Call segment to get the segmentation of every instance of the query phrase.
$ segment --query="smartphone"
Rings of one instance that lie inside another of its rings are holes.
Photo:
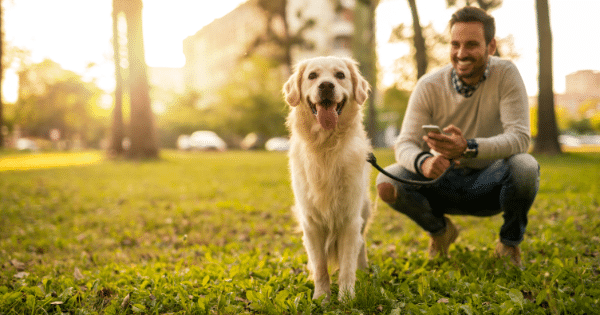
[[[441,128],[439,126],[435,125],[423,125],[422,127],[426,134],[427,134],[430,132],[432,132],[441,134],[442,132]]]

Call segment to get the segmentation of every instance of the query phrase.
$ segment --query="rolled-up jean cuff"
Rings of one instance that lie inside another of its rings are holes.
[[[430,236],[440,236],[444,234],[446,230],[446,223],[444,219],[444,227],[443,227],[435,232],[428,232]]]
[[[508,246],[519,246],[519,244],[523,241],[513,241],[511,240],[501,239],[500,242],[505,245]]]

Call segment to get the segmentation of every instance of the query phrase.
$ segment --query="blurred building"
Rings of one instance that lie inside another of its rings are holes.
[[[306,31],[305,36],[313,45],[309,48],[305,48],[295,47],[293,54],[293,58],[295,62],[311,57],[331,55],[346,57],[352,57],[352,38],[354,31],[354,14],[355,0],[331,0],[327,1],[319,0],[288,0],[287,18],[291,33],[295,33],[310,19],[314,20],[315,25]]]
[[[187,61],[183,67],[184,83],[186,89],[200,92],[203,97],[200,106],[209,104],[218,101],[217,94],[218,89],[226,83],[239,61],[245,54],[249,46],[256,38],[260,34],[265,31],[266,27],[267,16],[257,5],[255,0],[251,0],[242,4],[226,15],[205,26],[195,34],[185,39],[183,43],[183,52]]]
[[[148,73],[149,83],[151,87],[158,88],[162,90],[169,91],[177,93],[183,93],[185,89],[183,73],[183,68],[154,67],[148,67]]]
[[[168,104],[172,103],[177,97],[185,92],[185,88],[183,72],[183,68],[153,67],[148,67],[148,79],[149,81],[152,104],[151,103],[152,108],[155,113],[161,113],[165,111]]]
[[[582,70],[566,75],[566,86],[565,93],[555,95],[555,105],[565,108],[573,117],[584,118],[591,115],[595,112],[600,111],[600,71],[586,70]],[[583,106],[587,107],[584,110]],[[590,102],[594,103],[596,104],[590,104]]]
[[[600,96],[600,71],[586,70],[582,70],[566,75],[566,94],[582,94]]]
[[[555,94],[555,106],[564,108],[574,117],[581,118],[600,111],[600,71],[588,70],[582,70],[566,75],[565,80],[566,86],[564,94]],[[530,105],[537,105],[537,95],[530,98]],[[583,110],[582,106],[587,108]]]
[[[240,60],[248,53],[248,49],[257,38],[267,30],[268,17],[266,12],[258,6],[257,0],[248,0],[233,11],[205,26],[195,34],[184,40],[183,47],[186,63],[183,68],[184,85],[187,90],[198,91],[203,96],[199,105],[203,106],[218,102],[218,90],[228,81]],[[294,49],[292,53],[293,63],[305,58],[322,55],[351,56],[351,40],[353,32],[353,9],[355,0],[287,0],[287,20],[290,33],[294,34],[309,21],[315,22],[304,34],[310,44],[306,47]],[[274,20],[270,23],[279,23],[274,28],[284,28],[283,22],[279,20]],[[268,54],[268,49],[264,49],[258,53]]]

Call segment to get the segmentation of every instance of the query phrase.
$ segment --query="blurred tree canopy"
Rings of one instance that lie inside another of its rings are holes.
[[[438,68],[449,63],[450,41],[449,33],[448,29],[441,33],[436,30],[431,23],[425,26],[421,26],[413,22],[412,24],[401,23],[393,29],[389,39],[390,43],[407,43],[410,48],[410,53],[400,57],[394,62],[394,71],[397,77],[396,81],[398,86],[403,89],[410,90],[414,87],[418,78],[423,74],[424,69],[418,70],[417,64],[421,64],[428,71]],[[447,0],[446,4],[448,8],[454,7],[457,9],[467,5],[475,5],[487,11],[493,10],[501,6],[503,0]],[[497,54],[508,59],[517,59],[519,56],[514,45],[514,37],[510,35],[504,38],[497,38]],[[416,60],[416,58],[424,58],[419,54],[423,54],[423,49],[418,50],[415,43],[415,37],[419,37],[417,33],[421,33],[424,39],[425,49],[424,48],[426,62]],[[413,18],[418,16],[415,2],[411,0],[409,6],[413,12]],[[414,29],[419,27],[421,28],[420,32]]]
[[[193,91],[175,97],[172,103],[168,105],[168,110],[162,114],[157,116],[157,124],[159,139],[161,147],[175,147],[178,136],[184,134],[189,135],[194,131],[207,129],[216,130],[218,124],[216,119],[211,119],[214,115],[214,110],[210,109],[200,109],[196,106],[201,97],[201,95]]]
[[[168,106],[169,110],[158,117],[157,121],[161,136],[161,142],[163,146],[173,147],[178,136],[182,134],[188,135],[197,130],[212,130],[219,134],[231,146],[237,146],[242,137],[250,133],[255,133],[264,138],[287,135],[285,121],[288,111],[287,107],[281,95],[281,87],[287,76],[287,68],[271,58],[255,55],[240,61],[228,83],[216,91],[219,101],[212,105],[204,107],[197,106],[203,95],[191,91],[179,96]]]
[[[392,86],[385,90],[383,94],[383,104],[381,109],[382,113],[380,119],[384,121],[389,125],[393,125],[399,129],[400,129],[408,105],[408,101],[411,93],[408,91],[399,89],[397,86]]]
[[[503,0],[446,0],[447,7],[456,7],[458,8],[466,6],[477,6],[482,9],[486,11],[490,11],[500,7],[502,4]]]
[[[217,111],[223,120],[223,127],[222,134],[230,137],[234,134],[245,135],[251,132],[267,137],[287,135],[285,124],[285,118],[288,111],[281,94],[282,82],[285,82],[286,68],[277,67],[276,62],[258,55],[244,61],[238,65],[239,69],[231,79],[229,83],[222,88],[220,94],[224,104],[228,104],[228,108],[220,107]]]
[[[109,110],[100,107],[102,92],[94,83],[84,82],[81,76],[71,71],[62,69],[56,62],[46,60],[39,63],[24,67],[18,74],[20,83],[17,103],[7,107],[7,122],[10,126],[19,125],[23,136],[42,138],[47,138],[51,129],[58,129],[61,133],[61,139],[72,140],[79,137],[85,145],[97,145],[104,136],[108,123]]]
[[[600,101],[596,98],[591,98],[580,104],[575,113],[570,112],[569,110],[559,104],[555,107],[556,123],[561,134],[581,135],[592,134],[600,133],[600,112],[596,109],[600,105]],[[537,137],[538,133],[538,105],[536,104],[530,107],[530,125],[532,137]]]
[[[443,66],[449,62],[449,38],[448,34],[438,33],[431,24],[422,27],[422,32],[426,49],[427,69],[434,69]],[[417,80],[418,76],[415,58],[416,53],[416,49],[414,45],[409,45],[410,49],[409,54],[401,56],[394,62],[394,71],[396,74],[396,80],[397,84],[401,89],[412,90]],[[414,35],[413,27],[402,23],[393,29],[388,42],[394,43],[398,42],[407,43],[412,43]]]
[[[252,56],[257,53],[261,55],[268,56],[274,61],[276,65],[282,64],[287,66],[287,68],[290,73],[293,66],[292,53],[292,49],[297,46],[310,50],[314,48],[314,43],[304,37],[304,33],[315,25],[315,19],[306,19],[301,27],[295,33],[291,33],[287,16],[288,0],[258,0],[257,4],[265,13],[267,17],[266,30],[251,43],[247,50],[247,56]]]

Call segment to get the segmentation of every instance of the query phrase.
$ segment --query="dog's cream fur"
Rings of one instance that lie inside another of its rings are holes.
[[[287,119],[287,125],[291,133],[291,145],[289,153],[289,162],[295,201],[294,212],[302,229],[304,245],[308,255],[308,266],[315,283],[314,298],[330,294],[330,280],[328,266],[333,270],[339,266],[339,277],[340,299],[347,295],[353,297],[357,268],[367,268],[367,257],[364,236],[370,215],[370,201],[368,187],[370,172],[366,159],[371,147],[362,123],[362,105],[368,97],[369,85],[358,71],[356,62],[350,59],[333,57],[319,57],[299,63],[284,87],[285,98],[291,109]],[[329,125],[326,129],[313,111],[315,107],[321,112],[323,106],[339,106],[343,105],[338,116],[328,111]],[[334,83],[329,95],[331,102],[324,102],[318,88],[324,83]]]

